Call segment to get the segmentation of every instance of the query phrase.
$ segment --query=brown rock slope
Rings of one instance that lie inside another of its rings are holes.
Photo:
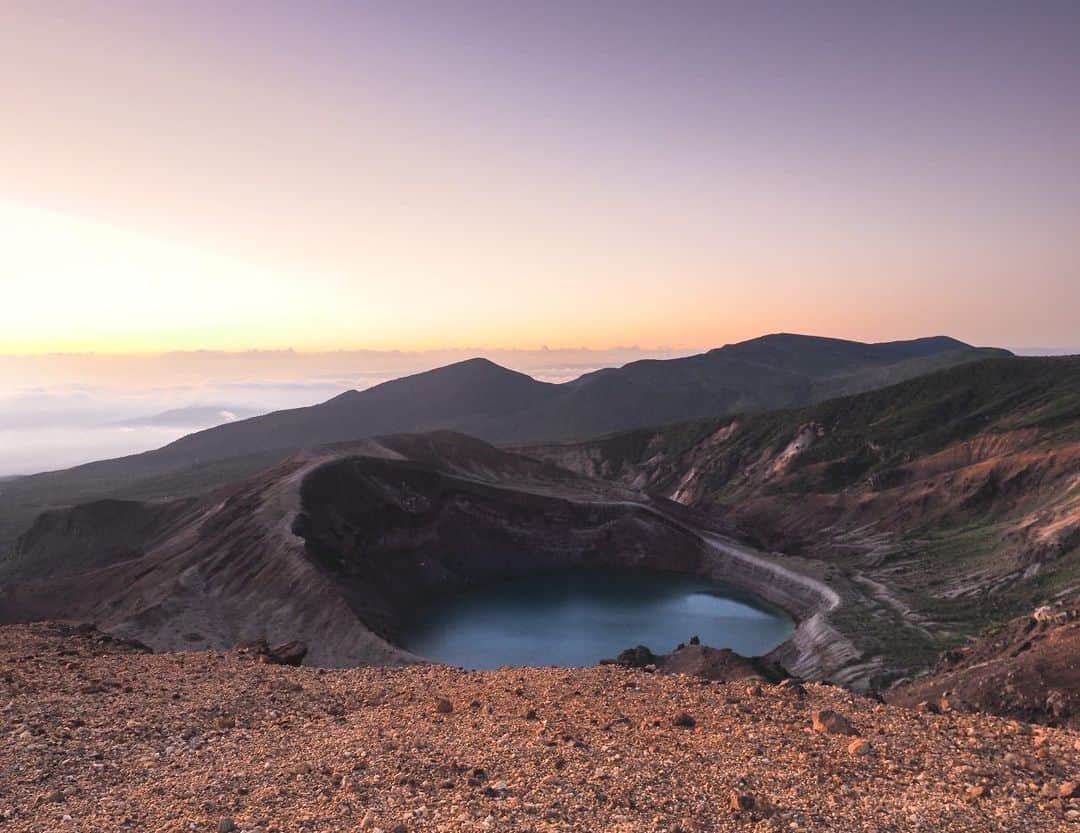
[[[1073,600],[1071,604],[1037,609],[1033,615],[1018,617],[974,643],[947,652],[929,674],[899,686],[888,693],[888,701],[911,706],[924,703],[956,709],[985,712],[1048,724],[1080,728],[1080,600]]]
[[[1062,831],[1080,818],[1074,778],[1080,766],[1078,733],[956,713],[933,715],[883,705],[832,687],[719,684],[616,668],[511,670],[473,674],[432,666],[333,670],[271,666],[233,653],[144,654],[54,625],[0,627],[0,826],[9,831],[299,831],[611,831],[615,833],[743,831]],[[858,737],[827,731],[835,716],[851,724]]]

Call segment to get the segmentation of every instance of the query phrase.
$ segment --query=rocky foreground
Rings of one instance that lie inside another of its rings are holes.
[[[331,670],[269,665],[253,655],[205,652],[149,654],[88,629],[41,624],[0,628],[0,827],[6,830],[125,831],[527,831],[1061,831],[1080,824],[1080,733],[989,717],[886,706],[834,687],[712,682],[610,666],[585,669],[519,669],[474,673],[433,666]]]

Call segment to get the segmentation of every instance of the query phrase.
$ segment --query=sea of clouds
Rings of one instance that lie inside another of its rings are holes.
[[[157,448],[188,433],[269,411],[317,404],[349,389],[364,389],[388,380],[480,355],[544,381],[563,382],[602,367],[617,366],[643,358],[668,358],[696,351],[627,347],[608,350],[446,350],[421,352],[361,351],[302,353],[291,351],[256,351],[240,353],[201,351],[142,356],[59,354],[28,356],[0,356],[0,477],[46,471]]]

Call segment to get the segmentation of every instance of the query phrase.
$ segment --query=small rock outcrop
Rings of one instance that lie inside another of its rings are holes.
[[[1033,611],[1032,617],[1035,622],[1042,625],[1059,625],[1064,624],[1069,621],[1070,616],[1068,611],[1057,606],[1044,605],[1037,608]]]
[[[847,750],[850,755],[857,757],[862,757],[872,754],[872,748],[869,742],[864,739],[857,738],[848,745]]]
[[[749,814],[763,818],[768,818],[774,816],[776,809],[767,800],[752,794],[735,791],[730,795],[729,807],[733,814]]]
[[[308,645],[302,641],[295,640],[271,646],[265,656],[268,663],[291,666],[300,666],[308,652]]]
[[[600,664],[615,664],[630,668],[653,670],[662,674],[680,674],[718,682],[745,680],[765,682],[774,682],[785,674],[781,668],[759,657],[745,657],[729,649],[717,649],[702,645],[698,637],[693,637],[688,644],[681,645],[669,654],[654,654],[647,646],[641,645],[624,650],[613,660],[605,660]]]
[[[657,665],[658,658],[647,646],[639,645],[635,647],[627,649],[621,652],[615,660],[615,663],[626,667],[635,668],[643,668],[649,665]]]

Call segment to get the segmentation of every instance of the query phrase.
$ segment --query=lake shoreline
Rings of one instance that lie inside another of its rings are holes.
[[[436,601],[405,625],[398,642],[409,651],[432,661],[461,667],[488,669],[511,665],[585,667],[616,655],[629,645],[645,645],[663,654],[696,636],[710,647],[729,648],[745,656],[763,655],[791,637],[796,621],[781,608],[729,582],[691,573],[584,568],[536,573],[520,579],[487,583]]]

